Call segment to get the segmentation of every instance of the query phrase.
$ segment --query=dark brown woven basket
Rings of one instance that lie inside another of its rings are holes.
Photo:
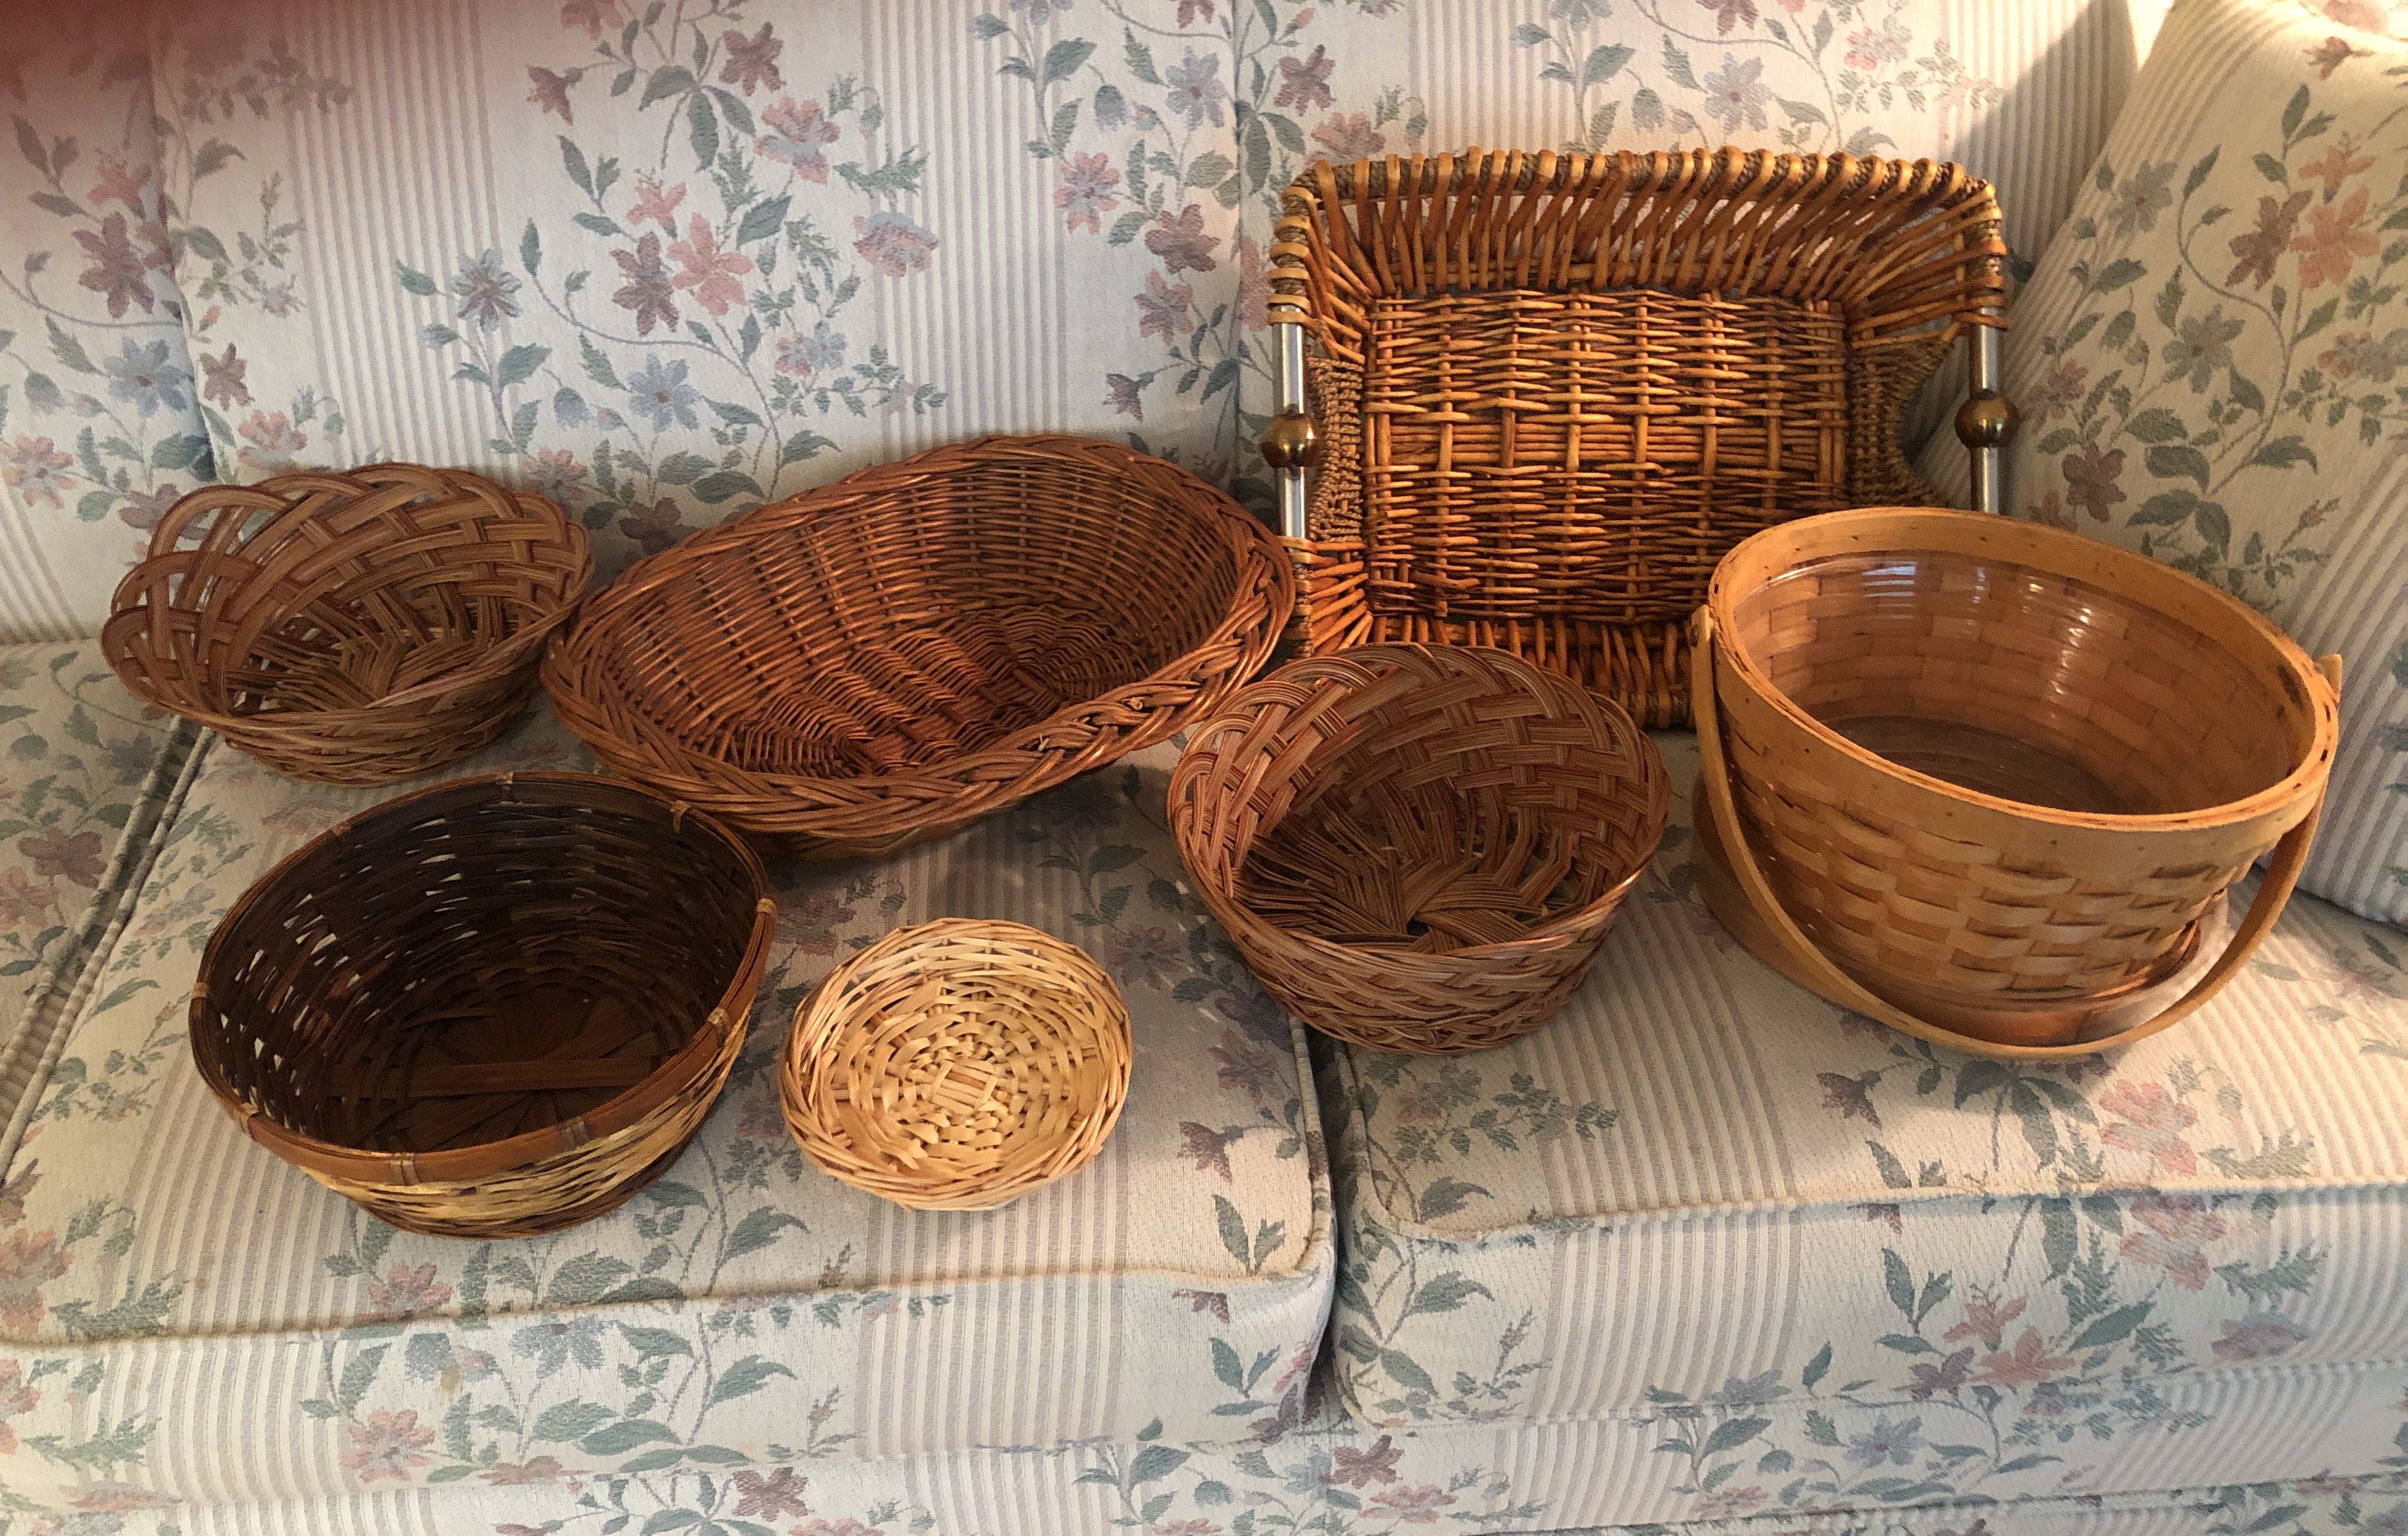
[[[220,731],[232,744],[280,772],[320,782],[370,785],[427,772],[471,754],[501,736],[533,696],[544,639],[570,612],[593,572],[586,534],[553,503],[465,471],[381,463],[345,473],[296,472],[248,486],[208,485],[178,501],[154,530],[149,554],[120,583],[101,641],[128,690],[145,701]]]
[[[1270,319],[1302,324],[1318,349],[1308,374],[1325,454],[1309,503],[1299,612],[1312,653],[1391,640],[1493,645],[1583,680],[1652,727],[1687,723],[1685,623],[1724,550],[1774,522],[1850,506],[1932,500],[1898,444],[1902,410],[1960,325],[2000,323],[2002,243],[1992,189],[1954,165],[1739,151],[1561,155],[1479,151],[1309,166],[1288,190],[1272,252]]]
[[[559,715],[606,766],[709,811],[782,851],[813,857],[874,856],[942,834],[1164,738],[1213,707],[1268,658],[1293,603],[1293,579],[1273,538],[1225,495],[1178,467],[1111,443],[1062,436],[995,437],[927,451],[708,529],[638,565],[595,598],[552,649],[543,672]]]
[[[1656,746],[1616,705],[1495,649],[1391,645],[1290,663],[1240,693],[1195,733],[1172,777],[1168,810],[1182,859],[1202,897],[1267,990],[1310,1025],[1340,1039],[1383,1050],[1433,1055],[1491,1047],[1542,1025],[1584,978],[1624,898],[1652,858],[1670,813],[1670,782]]]
[[[436,1236],[494,1238],[554,1230],[613,1209],[660,1174],[699,1128],[738,1053],[774,928],[774,907],[758,857],[722,825],[636,785],[583,774],[519,774],[467,779],[399,797],[351,820],[294,853],[246,892],[209,940],[191,1004],[191,1043],[202,1078],[254,1141],[392,1225]]]

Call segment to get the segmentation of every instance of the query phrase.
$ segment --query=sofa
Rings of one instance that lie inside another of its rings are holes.
[[[2376,905],[2301,895],[2232,987],[2181,1028],[2094,1058],[2036,1066],[1959,1055],[1891,1032],[1796,988],[1739,948],[1704,907],[1688,811],[1695,739],[1663,731],[1674,822],[1585,987],[1541,1031],[1458,1058],[1391,1056],[1315,1037],[1258,988],[1185,881],[1165,824],[1168,744],[883,861],[772,862],[780,928],[744,1054],[695,1145],[628,1206],[551,1237],[462,1242],[396,1232],[247,1141],[192,1071],[183,1022],[203,944],[232,900],[301,842],[397,792],[300,784],[126,696],[90,639],[147,530],[193,484],[387,456],[480,467],[580,511],[607,569],[739,510],[920,446],[987,430],[1061,429],[1125,439],[1260,496],[1249,446],[1271,405],[1263,257],[1281,187],[1304,160],[1472,143],[1649,147],[1738,141],[1960,159],[1998,184],[2016,260],[2049,304],[2051,245],[2121,185],[2100,158],[2159,22],[2113,0],[1559,0],[1502,9],[1469,0],[1032,0],[969,7],[596,0],[243,6],[41,22],[0,83],[15,99],[0,486],[0,1532],[658,1532],[807,1536],[1470,1532],[2408,1532],[2408,935]],[[953,913],[1033,923],[1094,954],[1128,999],[1137,1054],[1125,1115],[1095,1163],[995,1213],[909,1213],[849,1189],[805,1162],[779,1117],[772,1064],[796,1004],[836,960],[899,925]],[[2255,0],[2282,50],[2388,58],[2379,6]],[[540,703],[501,743],[437,775],[594,766]],[[1943,375],[1912,427],[1928,476],[1961,489]],[[2046,356],[2009,354],[2032,438],[2051,430]]]

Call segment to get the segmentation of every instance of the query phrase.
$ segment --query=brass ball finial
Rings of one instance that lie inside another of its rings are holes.
[[[1956,432],[1968,448],[2001,448],[2014,436],[2021,417],[2011,400],[1998,391],[1985,389],[1973,392],[1959,409],[1955,419]]]
[[[1299,412],[1285,412],[1274,417],[1265,428],[1260,442],[1260,451],[1267,463],[1276,469],[1301,467],[1316,463],[1321,455],[1322,444],[1317,429],[1310,417]]]

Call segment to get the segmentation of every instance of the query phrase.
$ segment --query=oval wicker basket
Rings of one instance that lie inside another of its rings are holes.
[[[2337,739],[2337,657],[2318,667],[2261,616],[2229,596],[2133,552],[2020,521],[1926,510],[1873,509],[1813,517],[1756,534],[1725,556],[1699,612],[1695,691],[1707,802],[1736,879],[1793,961],[1870,1016],[1956,1045],[1968,1038],[1917,1015],[1989,1012],[1973,1045],[2097,1049],[2078,1002],[2117,998],[2162,982],[2186,960],[2196,924],[2259,857],[2282,848],[2223,959],[2169,1010],[2114,1037],[2118,1043],[2172,1024],[2222,986],[2275,918],[2304,858]]]
[[[191,1005],[191,1042],[201,1077],[255,1141],[392,1225],[437,1236],[491,1238],[552,1231],[613,1209],[671,1163],[702,1123],[738,1055],[774,927],[774,904],[758,857],[718,824],[635,785],[584,774],[518,774],[466,779],[396,798],[351,819],[289,855],[236,901],[208,944]]]
[[[1041,436],[990,438],[928,451],[710,528],[638,565],[595,599],[553,646],[543,673],[560,716],[607,767],[697,805],[782,851],[811,857],[874,856],[944,833],[1162,739],[1211,708],[1267,660],[1293,604],[1293,579],[1273,538],[1225,495],[1176,466],[1104,441]]]
[[[807,1156],[824,1171],[849,1184],[914,1210],[982,1210],[1000,1205],[1089,1162],[1109,1135],[1125,1100],[1132,1056],[1129,1020],[1116,986],[1084,952],[1038,930],[1012,923],[946,919],[896,930],[837,966],[798,1009],[781,1073],[781,1102],[788,1127]]]
[[[236,747],[282,773],[322,783],[374,784],[427,772],[473,753],[501,736],[533,696],[544,639],[568,616],[593,572],[586,534],[554,504],[466,471],[382,463],[346,472],[295,472],[248,486],[207,485],[176,503],[153,531],[149,554],[121,581],[101,639],[108,658],[136,697],[219,731]]]
[[[1619,707],[1570,681],[1492,649],[1382,645],[1288,664],[1242,692],[1194,734],[1172,776],[1168,812],[1183,862],[1202,898],[1268,991],[1318,1030],[1379,1050],[1434,1055],[1490,1047],[1542,1025],[1584,978],[1624,898],[1651,860],[1670,814],[1670,783],[1656,748]]]

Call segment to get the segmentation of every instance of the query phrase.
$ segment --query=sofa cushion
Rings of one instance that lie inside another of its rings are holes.
[[[189,754],[192,733],[176,720],[127,696],[91,641],[0,646],[0,1124],[12,1118],[55,1035],[54,1024],[89,971],[89,962],[119,914],[122,897],[146,867],[159,817]]]
[[[618,1212],[548,1238],[470,1243],[398,1234],[248,1141],[197,1079],[183,1037],[188,990],[211,922],[250,881],[304,840],[393,792],[316,788],[278,778],[209,739],[170,844],[190,851],[148,882],[0,1186],[0,1384],[16,1357],[24,1385],[0,1443],[0,1485],[50,1484],[96,1432],[122,1432],[154,1485],[204,1502],[307,1498],[363,1487],[1061,1442],[1159,1429],[1185,1440],[1239,1440],[1294,1422],[1326,1309],[1333,1258],[1316,1119],[1297,1030],[1219,948],[1171,883],[1179,868],[1161,819],[1171,752],[1162,748],[891,862],[775,866],[781,927],[745,1052],[703,1133],[659,1182]],[[797,1001],[839,954],[893,926],[947,914],[996,915],[1034,924],[1086,946],[1114,974],[1130,1006],[1137,1051],[1130,1097],[1118,1127],[1093,1164],[995,1213],[910,1213],[847,1187],[805,1163],[780,1118],[772,1066]],[[460,771],[586,766],[582,753],[545,712]]]
[[[2408,937],[2312,898],[2297,898],[2245,973],[2190,1022],[2129,1049],[2038,1068],[1949,1054],[1842,1012],[1784,981],[1736,946],[1698,900],[1686,791],[1697,771],[1693,736],[1659,737],[1680,790],[1673,831],[1580,994],[1547,1027],[1496,1051],[1440,1060],[1333,1049],[1325,1078],[1343,1253],[1335,1328],[1339,1381],[1353,1410],[1376,1423],[1627,1414],[1670,1404],[1807,1403],[1816,1392],[1896,1404],[1895,1422],[1971,1408],[1999,1420],[1981,1455],[1998,1463],[2069,1436],[2187,1424],[2165,1405],[2172,1382],[2253,1382],[2408,1358],[2408,1127],[2396,1110],[2408,1086]]]
[[[2382,21],[2369,5],[2334,6],[2328,16],[2272,0],[2203,0],[2172,13],[2079,202],[2016,304],[2004,349],[2005,386],[2026,415],[2008,459],[2009,510],[2144,552],[2243,596],[2311,650],[2345,658],[2341,732],[2323,828],[2300,885],[2371,917],[2408,921],[2408,291],[2398,281],[2408,219],[2408,123],[2396,111],[2408,45],[2347,23]],[[1933,446],[1928,467],[1953,473],[1962,456]]]

